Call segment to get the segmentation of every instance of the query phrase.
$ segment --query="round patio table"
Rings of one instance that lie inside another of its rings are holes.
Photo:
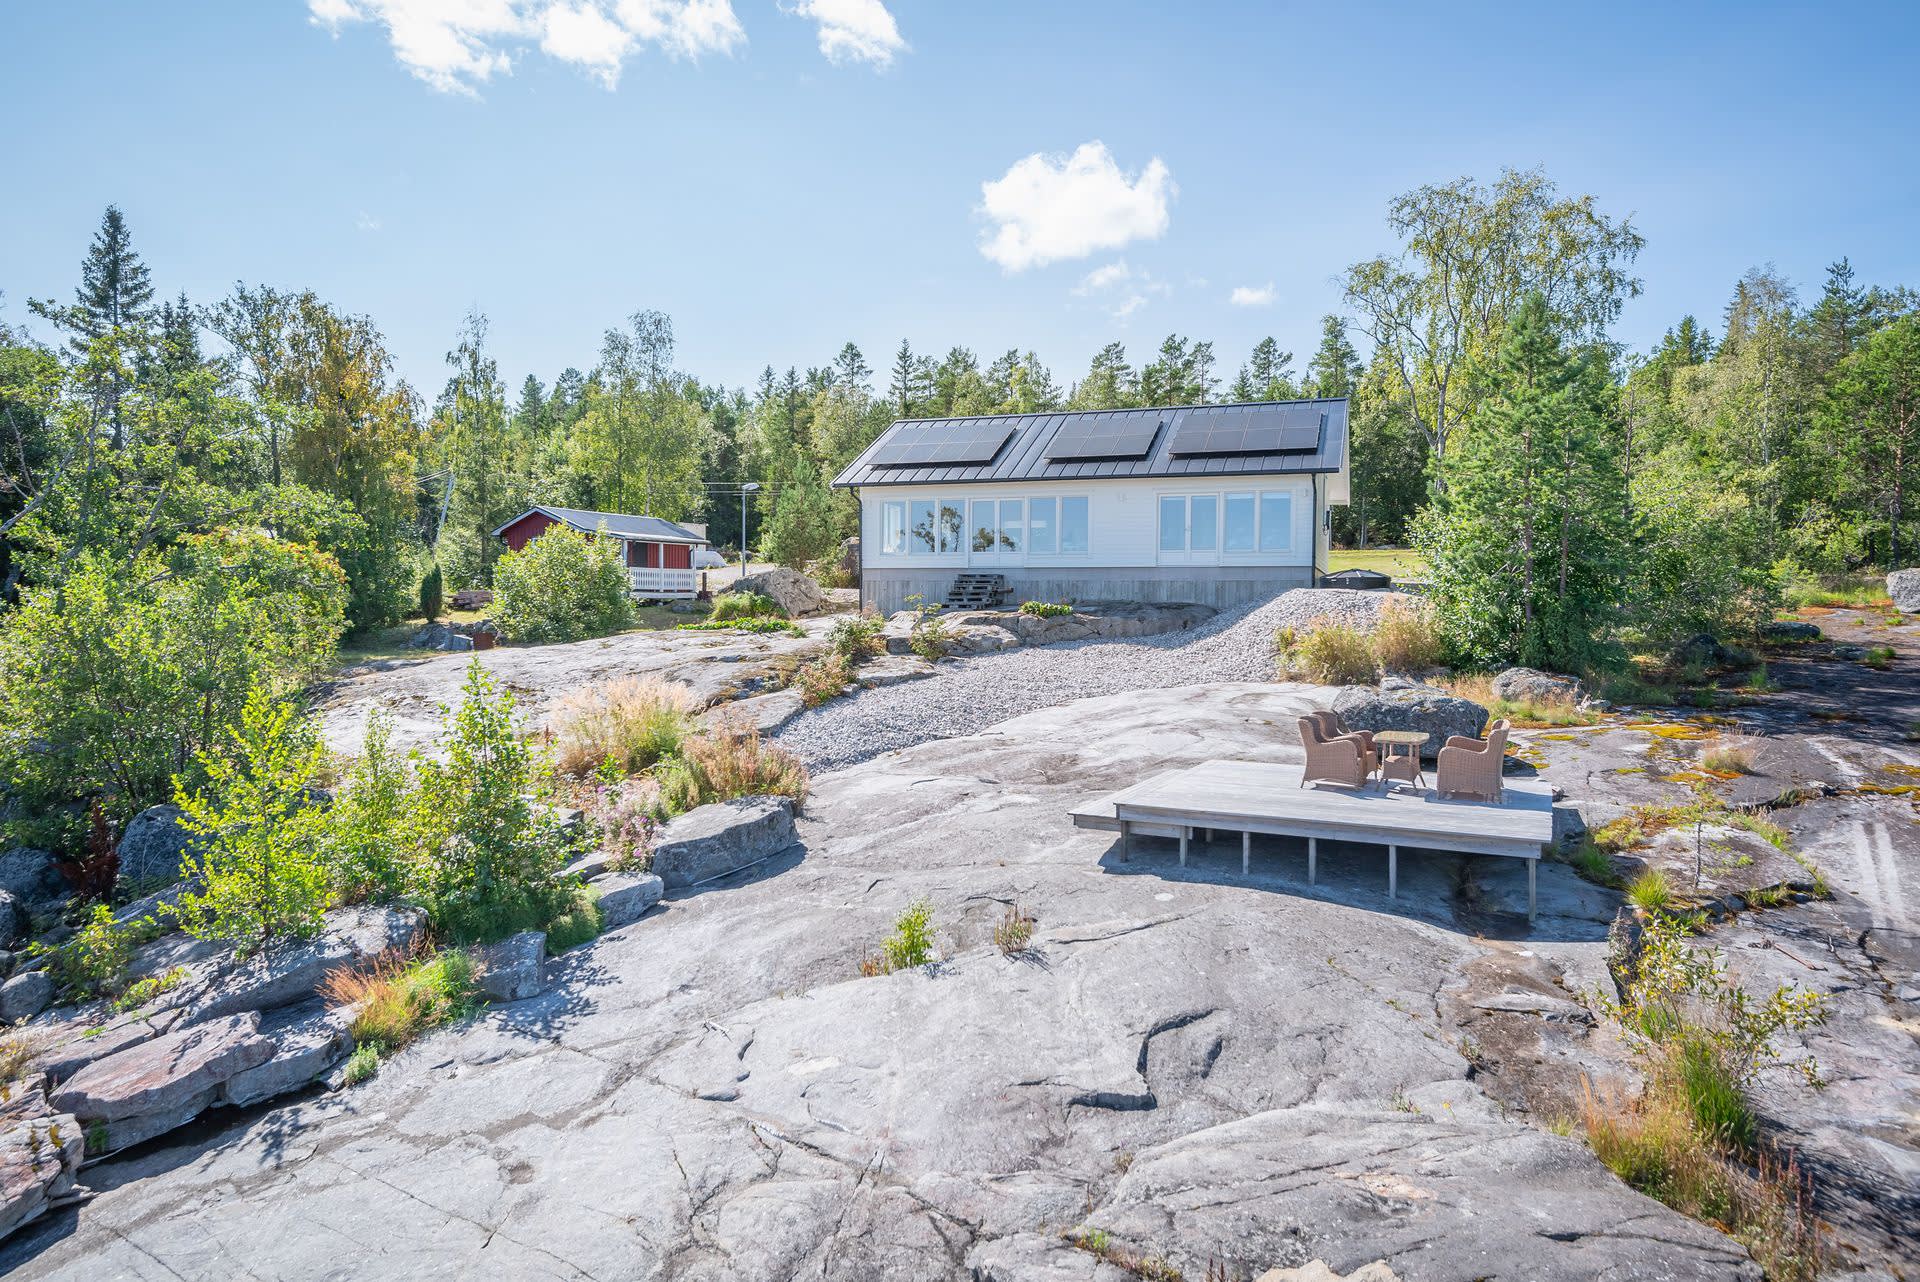
[[[1427,732],[1388,730],[1373,733],[1374,744],[1383,748],[1379,761],[1380,778],[1383,784],[1389,779],[1410,783],[1418,787],[1425,787],[1420,750],[1431,736]],[[1393,752],[1395,748],[1403,749],[1398,753]]]

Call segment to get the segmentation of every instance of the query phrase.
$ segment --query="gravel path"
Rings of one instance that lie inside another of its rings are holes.
[[[1302,626],[1329,617],[1370,628],[1384,601],[1396,595],[1333,589],[1298,589],[1264,603],[1225,611],[1198,628],[1139,639],[1083,641],[948,661],[934,677],[860,692],[798,715],[773,736],[801,756],[816,773],[848,767],[885,752],[932,740],[975,734],[1012,717],[1075,700],[1134,690],[1220,682],[1270,681],[1274,678],[1273,635],[1279,626]]]

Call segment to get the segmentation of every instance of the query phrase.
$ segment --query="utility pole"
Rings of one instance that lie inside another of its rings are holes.
[[[741,576],[745,578],[749,571],[748,534],[748,495],[760,489],[758,482],[748,481],[741,485],[742,518],[741,531],[741,551],[742,563]]]

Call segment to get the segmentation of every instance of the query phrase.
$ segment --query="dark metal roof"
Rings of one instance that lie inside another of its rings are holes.
[[[696,544],[707,544],[707,539],[677,524],[658,517],[604,512],[538,505],[507,522],[493,532],[496,537],[515,524],[537,511],[584,533],[593,534],[603,525],[610,536],[629,539]]]
[[[1162,416],[1164,426],[1154,434],[1152,447],[1142,458],[1048,459],[1048,446],[1063,428],[1100,430],[1102,419],[1111,419],[1115,428],[1136,421],[1144,411],[1133,409],[897,421],[833,480],[834,487],[1048,481],[1085,479],[1333,473],[1345,466],[1348,446],[1348,401],[1344,398],[1161,408],[1145,412]],[[1276,411],[1289,423],[1313,423],[1318,442],[1310,449],[1258,454],[1172,454],[1171,444],[1188,415],[1200,418],[1236,417],[1233,410]],[[892,456],[888,447],[901,434],[935,439],[948,430],[957,438],[975,439],[993,424],[1005,424],[1014,434],[989,462],[963,465],[880,466],[873,460]]]

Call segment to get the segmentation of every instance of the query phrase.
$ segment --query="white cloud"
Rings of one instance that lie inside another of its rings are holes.
[[[1158,238],[1169,225],[1168,203],[1178,191],[1165,164],[1155,156],[1136,177],[1128,177],[1101,141],[1084,143],[1068,158],[1036,153],[1016,162],[1002,178],[982,183],[982,211],[996,226],[981,238],[981,253],[1011,272],[1066,259],[1083,258],[1100,251],[1119,248],[1135,240]]]
[[[1270,306],[1275,300],[1276,291],[1273,283],[1269,282],[1263,286],[1237,286],[1230,292],[1229,301],[1233,306],[1252,307]]]
[[[695,57],[708,52],[728,52],[746,38],[727,0],[308,0],[311,21],[337,34],[346,24],[366,22],[384,26],[397,59],[414,75],[440,91],[470,93],[496,75],[510,73],[516,51],[533,43],[548,55],[590,73],[611,89],[617,82],[625,60],[643,45],[655,45],[674,56]]]
[[[1126,297],[1110,310],[1110,314],[1117,320],[1124,320],[1128,318],[1147,304],[1147,298],[1143,295],[1135,293]]]
[[[1132,277],[1132,270],[1124,260],[1118,260],[1088,273],[1074,290],[1076,294],[1084,296],[1093,294],[1126,281]]]
[[[355,225],[358,230],[364,233],[376,233],[382,229],[382,221],[377,217],[362,211],[356,215]]]
[[[815,22],[818,28],[818,41],[821,52],[832,62],[863,61],[881,67],[890,65],[895,55],[908,50],[909,46],[901,35],[894,17],[881,0],[800,0],[791,11]]]

